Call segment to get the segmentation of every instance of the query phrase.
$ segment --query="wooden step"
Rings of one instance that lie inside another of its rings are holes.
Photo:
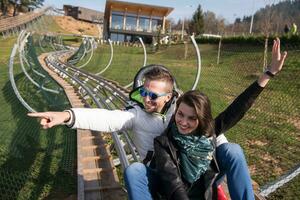
[[[87,192],[99,191],[108,190],[112,190],[121,189],[123,188],[119,185],[116,185],[112,186],[102,186],[94,187],[84,188],[84,191]]]
[[[94,140],[99,139],[103,140],[102,135],[100,135],[100,134],[96,136],[94,135],[87,136],[81,137],[81,140]]]
[[[115,169],[115,167],[111,167],[113,168],[99,168],[87,169],[83,169],[83,174],[90,174],[104,172],[113,172]]]
[[[84,150],[92,150],[99,149],[108,148],[110,147],[106,144],[101,144],[103,145],[95,145],[85,146],[81,147],[83,151]]]
[[[84,157],[81,159],[83,163],[84,162],[95,161],[104,160],[108,160],[113,156],[109,155],[107,156],[92,156]]]

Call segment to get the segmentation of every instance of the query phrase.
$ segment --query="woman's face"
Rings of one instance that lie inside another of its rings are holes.
[[[196,112],[194,108],[189,106],[183,102],[182,101],[179,106],[175,115],[175,121],[178,129],[180,133],[184,134],[188,134],[196,130],[199,124]]]

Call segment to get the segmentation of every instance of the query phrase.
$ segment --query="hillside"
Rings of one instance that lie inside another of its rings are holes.
[[[285,25],[290,27],[293,22],[300,28],[300,0],[287,0],[278,3],[269,5],[257,11],[254,15],[253,32],[256,33],[265,33],[282,34],[284,30]],[[247,32],[251,21],[251,16],[244,16],[243,19],[239,18],[235,19],[234,28],[236,32]]]
[[[58,25],[67,32],[75,34],[80,34],[87,35],[98,36],[99,34],[99,32],[97,26],[94,24],[82,21],[77,20],[69,16],[54,16],[53,18]]]

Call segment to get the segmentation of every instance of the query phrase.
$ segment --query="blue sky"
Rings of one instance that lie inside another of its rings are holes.
[[[200,3],[204,11],[210,10],[214,12],[218,16],[223,16],[228,22],[232,22],[237,17],[242,17],[245,15],[251,15],[253,10],[255,11],[263,7],[268,4],[276,3],[281,0],[125,0],[129,2],[141,3],[164,6],[171,7],[174,8],[173,12],[167,17],[177,20],[180,18],[190,18],[195,10]],[[101,11],[104,11],[105,5],[106,0],[45,0],[45,5],[52,5],[58,8],[62,8],[63,5],[66,4],[85,7],[88,8]]]

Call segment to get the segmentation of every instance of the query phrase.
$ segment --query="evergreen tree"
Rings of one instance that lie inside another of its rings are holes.
[[[198,35],[204,32],[204,18],[202,9],[200,4],[199,3],[198,7],[194,13],[192,17],[191,21],[189,25],[189,32],[190,34],[195,33],[197,35]]]

